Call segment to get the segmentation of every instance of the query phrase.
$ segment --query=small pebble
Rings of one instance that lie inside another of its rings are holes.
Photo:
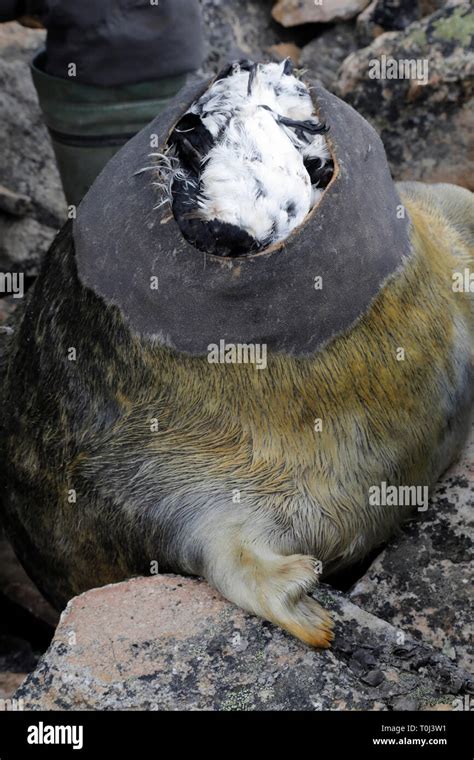
[[[374,670],[368,671],[365,675],[361,677],[362,681],[370,686],[376,687],[381,684],[384,679],[383,673],[380,670],[376,669]]]

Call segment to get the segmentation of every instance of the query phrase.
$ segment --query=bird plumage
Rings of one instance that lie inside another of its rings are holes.
[[[257,251],[284,239],[300,224],[318,200],[332,175],[333,165],[324,135],[327,128],[318,121],[308,87],[294,75],[291,62],[287,60],[280,64],[256,64],[246,61],[230,64],[176,124],[168,143],[168,161],[158,163],[161,180],[158,185],[167,187],[174,215],[185,237],[200,250],[220,255],[234,256]]]

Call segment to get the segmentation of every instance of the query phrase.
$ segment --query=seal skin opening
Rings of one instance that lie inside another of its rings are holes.
[[[269,350],[300,356],[311,356],[333,338],[350,328],[365,313],[387,279],[403,266],[406,257],[410,255],[410,222],[408,214],[398,214],[402,203],[392,180],[380,138],[368,123],[348,105],[316,84],[310,93],[320,122],[330,125],[327,141],[334,163],[334,174],[318,203],[288,237],[259,252],[232,258],[197,251],[184,237],[167,203],[157,208],[156,189],[143,169],[153,149],[163,153],[174,126],[209,87],[209,82],[199,82],[184,88],[162,113],[124,147],[103,170],[81,204],[73,228],[79,279],[107,302],[118,307],[132,331],[183,353],[207,356],[208,346],[223,341],[237,343],[265,343]],[[324,285],[319,289],[314,288],[317,276]],[[150,288],[151,279],[159,284],[157,289]]]

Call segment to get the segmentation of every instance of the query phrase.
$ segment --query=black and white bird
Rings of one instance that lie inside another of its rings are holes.
[[[258,251],[286,238],[303,220],[317,202],[332,176],[333,165],[324,135],[328,128],[317,119],[308,87],[294,75],[291,60],[280,63],[257,64],[249,61],[231,63],[181,118],[171,133],[165,155],[158,154],[159,186],[164,189],[182,233],[197,249],[223,256],[239,256]]]

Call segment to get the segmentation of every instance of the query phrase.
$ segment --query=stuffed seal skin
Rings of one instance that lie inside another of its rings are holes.
[[[311,89],[316,117],[330,129],[324,134],[335,171],[305,218],[287,237],[265,248],[238,256],[210,254],[187,239],[169,203],[160,203],[152,172],[141,171],[153,149],[166,156],[173,129],[210,86],[201,84],[183,91],[163,114],[126,145],[106,167],[79,208],[76,221],[67,224],[55,239],[3,352],[2,518],[17,554],[44,594],[58,607],[83,590],[144,573],[157,563],[159,571],[201,575],[238,606],[277,624],[310,645],[325,647],[332,641],[331,619],[311,594],[321,576],[357,560],[386,539],[412,511],[427,506],[417,498],[383,499],[389,487],[398,494],[423,494],[458,455],[470,423],[473,401],[473,297],[468,288],[454,285],[474,267],[473,201],[470,192],[450,185],[392,184],[381,142],[370,126],[351,108],[321,88]]]

